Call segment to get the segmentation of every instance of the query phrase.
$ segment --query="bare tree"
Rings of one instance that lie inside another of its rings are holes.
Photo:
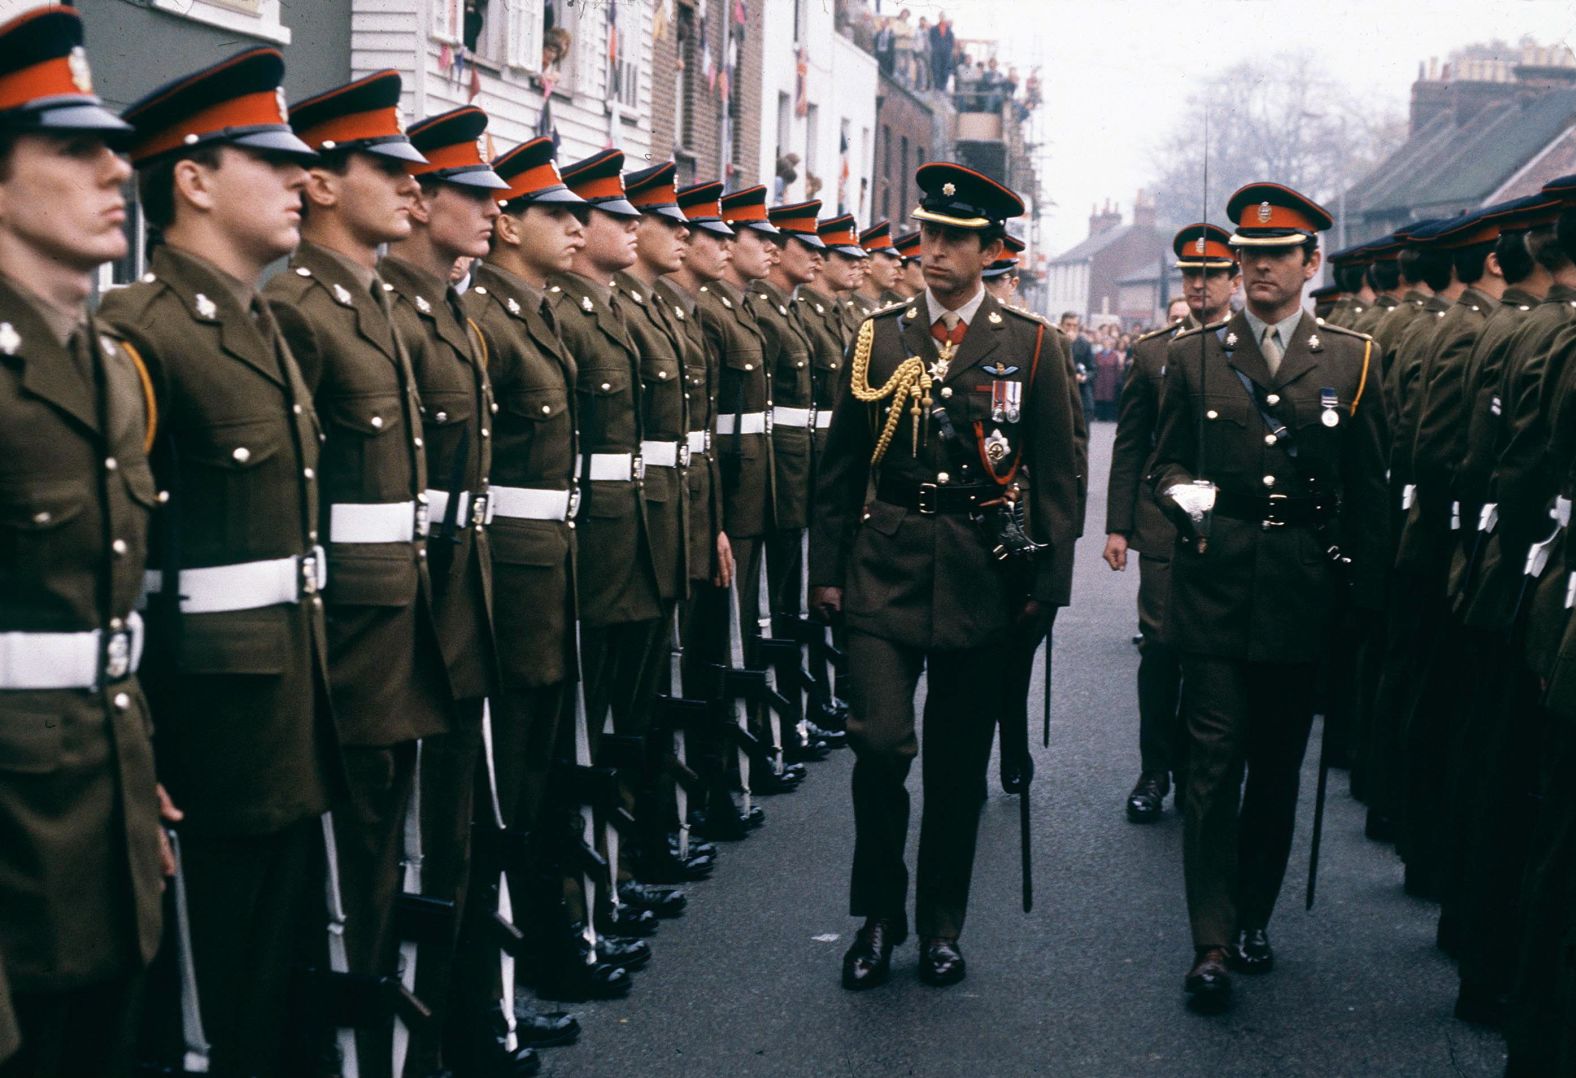
[[[1160,223],[1176,227],[1203,217],[1224,224],[1224,204],[1230,193],[1249,181],[1266,180],[1287,184],[1336,210],[1340,192],[1356,182],[1405,138],[1405,121],[1398,113],[1377,112],[1322,72],[1311,52],[1292,52],[1245,64],[1212,78],[1188,98],[1177,128],[1157,146],[1154,156],[1156,208]],[[1203,174],[1206,116],[1208,129],[1209,168],[1207,202]]]

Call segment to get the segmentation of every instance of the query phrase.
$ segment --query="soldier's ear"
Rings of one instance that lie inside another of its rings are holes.
[[[320,168],[307,169],[307,178],[304,190],[304,196],[311,205],[327,208],[337,205],[339,192],[337,181],[339,177],[329,170]]]
[[[410,197],[409,210],[412,221],[424,225],[430,224],[432,198],[435,191],[419,184],[417,189]]]
[[[494,233],[497,240],[508,246],[520,246],[523,237],[519,219],[507,212],[501,212],[494,223]]]

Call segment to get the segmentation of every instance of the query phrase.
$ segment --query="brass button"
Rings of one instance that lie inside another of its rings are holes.
[[[942,388],[940,392],[943,399],[949,399],[953,396],[953,391],[952,387],[948,386]]]
[[[233,450],[232,455],[233,459],[239,463],[246,463],[250,458],[251,454],[249,449],[243,446],[240,446]]]
[[[748,371],[753,369],[753,364],[746,363],[744,369]]]
[[[490,437],[490,428],[483,427],[480,431],[481,437],[486,438]]]
[[[1271,393],[1265,398],[1268,405],[1273,406],[1278,405],[1281,399],[1278,394]]]
[[[611,385],[607,382],[602,382],[599,388],[603,391],[607,391],[611,389]]]
[[[315,475],[314,469],[310,467],[303,468],[303,475],[306,480],[310,480],[314,479]]]
[[[124,539],[118,538],[111,543],[111,549],[116,556],[124,556],[130,548]]]
[[[1267,446],[1272,446],[1276,444],[1278,440],[1275,434],[1271,433],[1266,435],[1264,441]]]
[[[546,415],[551,413],[551,409],[550,405],[546,405],[544,404],[541,409],[542,413]]]
[[[303,407],[298,403],[292,406],[293,414],[298,415],[303,414]]]
[[[447,418],[447,412],[439,410],[435,415],[435,420],[440,423],[446,422]]]
[[[113,699],[113,703],[116,709],[123,711],[129,710],[131,703],[131,699],[128,693],[121,692],[116,694]]]
[[[370,420],[370,425],[375,429],[381,429],[384,424],[382,417],[374,415]]]
[[[112,456],[105,459],[104,468],[109,471],[115,471],[118,467],[118,461]]]
[[[414,447],[418,448],[422,448],[424,444],[423,439],[418,437],[413,438],[413,443]]]
[[[1276,477],[1272,475],[1265,475],[1262,480],[1265,487],[1273,487],[1276,482]]]
[[[32,518],[33,523],[39,525],[47,524],[52,518],[52,514],[45,509],[34,514]]]
[[[1206,412],[1206,418],[1213,420],[1218,419],[1219,416],[1218,411],[1211,409]]]
[[[936,480],[938,484],[947,484],[950,480],[950,476],[948,472],[937,472]]]
[[[124,620],[118,617],[110,618],[109,627],[112,631],[119,631],[124,628]]]

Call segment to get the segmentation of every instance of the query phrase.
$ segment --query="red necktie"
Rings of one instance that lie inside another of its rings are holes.
[[[968,327],[961,317],[952,312],[948,312],[956,321],[950,330],[946,324],[946,316],[937,319],[931,329],[932,336],[940,343],[945,344],[949,343],[956,347],[962,343]]]

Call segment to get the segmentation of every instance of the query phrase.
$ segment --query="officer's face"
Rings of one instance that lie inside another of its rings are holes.
[[[745,280],[763,279],[769,273],[777,247],[768,236],[753,228],[741,227],[737,231],[732,254],[732,265]]]
[[[599,271],[612,273],[629,268],[636,262],[639,219],[615,215],[592,208],[586,227],[585,255]]]
[[[820,253],[797,238],[790,237],[780,250],[779,268],[788,281],[794,285],[810,283],[819,274]]]
[[[1317,271],[1320,264],[1320,253],[1316,251],[1306,259],[1301,248],[1263,248],[1243,247],[1240,253],[1240,262],[1247,302],[1257,310],[1268,313],[1281,311],[1299,302],[1303,286]]]
[[[564,206],[547,205],[528,205],[522,214],[501,216],[496,224],[498,230],[516,243],[521,255],[537,276],[542,277],[569,269],[575,254],[585,246],[585,229],[579,216]]]
[[[418,218],[424,218],[431,243],[441,253],[451,258],[483,256],[487,253],[495,222],[500,213],[495,193],[487,189],[444,183],[439,183],[422,190],[415,204]]]
[[[1191,302],[1186,299],[1174,299],[1168,306],[1166,314],[1166,323],[1173,323],[1181,321],[1186,318],[1191,309]]]
[[[293,158],[260,153],[227,145],[221,151],[218,168],[210,169],[192,162],[181,162],[177,169],[190,165],[196,170],[191,179],[199,181],[188,189],[194,202],[208,212],[213,223],[248,260],[262,266],[288,254],[299,244],[302,197],[307,181],[307,170]]]
[[[76,136],[21,135],[15,139],[0,187],[0,233],[8,249],[14,242],[75,272],[87,272],[104,262],[124,256],[128,246],[123,227],[126,217],[124,186],[132,173],[127,163],[109,150],[101,137],[84,133]]]
[[[1189,310],[1201,317],[1207,313],[1218,313],[1226,307],[1236,290],[1239,279],[1236,269],[1186,269],[1182,271],[1184,295]]]
[[[703,229],[699,229],[691,233],[688,240],[683,266],[703,282],[715,281],[721,277],[731,257],[732,241]]]
[[[910,261],[903,267],[902,278],[906,286],[916,293],[924,289],[925,283],[922,264],[918,261]]]
[[[642,264],[652,269],[659,275],[674,272],[683,265],[685,257],[685,242],[690,232],[686,227],[659,215],[647,213],[640,218],[637,233],[637,253]]]
[[[978,282],[985,267],[1000,257],[1004,248],[1000,239],[982,247],[977,233],[925,221],[922,227],[922,259],[924,279],[927,285],[938,294],[955,294],[969,289]]]
[[[858,286],[860,274],[860,261],[837,252],[828,252],[822,267],[822,277],[827,287],[834,291],[849,291]]]
[[[368,247],[409,237],[411,229],[411,204],[419,192],[419,185],[408,173],[403,162],[373,154],[356,153],[349,156],[342,173],[316,167],[310,170],[305,196],[313,207],[330,207],[360,244]]]
[[[889,290],[895,288],[902,271],[900,260],[889,255],[875,254],[866,260],[865,271],[867,278],[877,290]]]

